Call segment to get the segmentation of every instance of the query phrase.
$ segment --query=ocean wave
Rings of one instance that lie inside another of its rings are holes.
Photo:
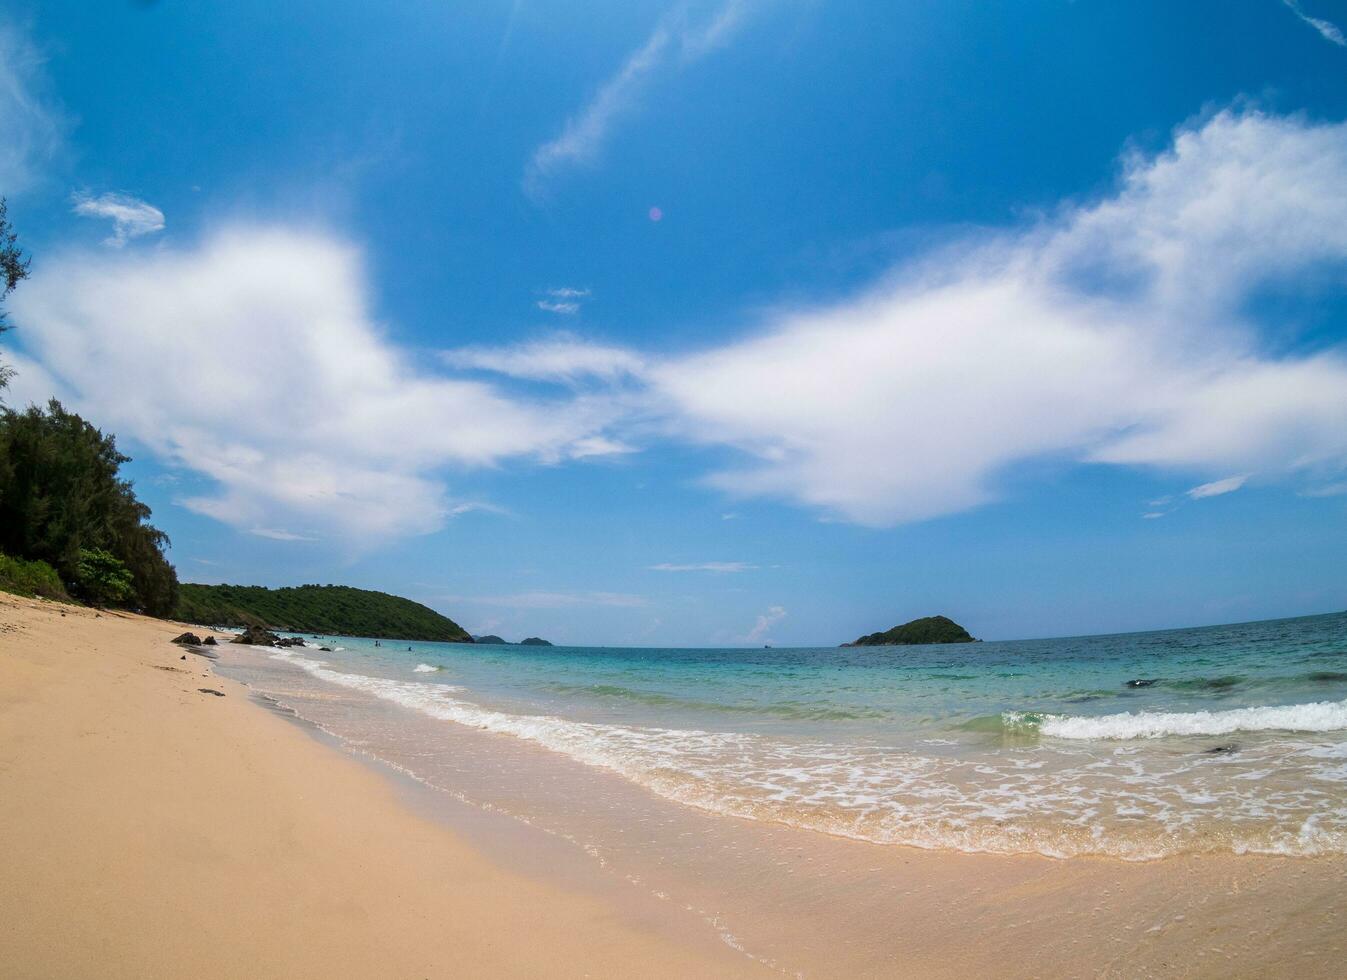
[[[412,669],[414,673],[423,673],[438,672],[442,670],[442,667],[430,665],[423,663],[421,663]]]
[[[807,830],[883,844],[1002,853],[1037,853],[1054,857],[1093,854],[1143,861],[1185,851],[1300,854],[1347,853],[1347,827],[1336,815],[1323,827],[1305,818],[1321,809],[1328,789],[1304,790],[1272,802],[1258,782],[1210,781],[1210,764],[1186,758],[1159,762],[1168,769],[1146,770],[1130,755],[1102,764],[1095,753],[1069,747],[1057,755],[1089,759],[1090,779],[1075,764],[1054,773],[1035,753],[967,760],[880,747],[787,740],[756,734],[594,723],[552,716],[505,713],[460,697],[463,687],[348,673],[289,649],[271,654],[324,681],[390,701],[433,718],[517,738],[628,779],[669,800],[719,814],[791,825]],[[1043,731],[1053,726],[1156,717],[1143,714],[1084,719],[1021,713],[1007,723]],[[1127,817],[1151,813],[1161,829],[1135,832],[1135,820],[1105,831],[1100,813],[1114,811]],[[1347,702],[1245,712],[1298,712],[1304,726],[1306,709],[1325,708],[1347,729]],[[1212,824],[1213,800],[1221,811],[1262,821],[1263,827]],[[1199,775],[1192,786],[1171,785],[1170,778]],[[1140,737],[1114,734],[1071,737]]]
[[[1241,732],[1280,731],[1305,732],[1327,732],[1347,729],[1347,700],[1335,702],[1318,702],[1271,707],[1250,707],[1217,711],[1173,712],[1128,712],[1090,717],[1020,712],[1007,712],[1001,715],[1005,729],[1013,731],[1037,730],[1040,734],[1063,739],[1120,740],[1154,738],[1179,735],[1223,735]]]

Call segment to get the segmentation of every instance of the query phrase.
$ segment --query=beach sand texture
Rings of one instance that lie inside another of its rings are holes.
[[[0,595],[0,973],[7,977],[698,977],[775,975],[669,910],[663,919],[649,903],[623,903],[559,882],[542,867],[535,876],[494,862],[445,825],[410,808],[389,779],[254,703],[241,686],[214,674],[208,661],[169,644],[180,627],[156,620]],[[813,921],[799,921],[800,944],[813,954],[782,966],[809,976],[1342,976],[1347,865],[1339,858],[1182,858],[1139,864],[1089,858],[1060,861],[877,848],[910,879],[912,900],[882,908],[858,906],[856,915],[884,917],[888,949],[850,952]],[[782,880],[780,905],[791,906],[790,880]]]

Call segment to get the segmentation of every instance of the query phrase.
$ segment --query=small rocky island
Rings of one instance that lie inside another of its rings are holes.
[[[539,646],[553,646],[551,642],[538,637],[528,637],[522,640],[517,644],[513,644],[494,634],[476,636],[472,638],[475,643],[481,645],[516,645]]]
[[[843,643],[842,647],[942,644],[977,642],[966,629],[945,616],[936,615],[917,619],[884,631],[862,636],[852,643]]]

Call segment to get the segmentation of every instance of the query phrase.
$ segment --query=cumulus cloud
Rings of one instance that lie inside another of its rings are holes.
[[[1339,27],[1331,21],[1311,16],[1304,12],[1298,0],[1283,0],[1283,2],[1300,20],[1316,30],[1324,39],[1340,47],[1347,47],[1347,38]]]
[[[1249,475],[1237,475],[1195,486],[1187,491],[1187,496],[1194,500],[1227,494],[1241,489],[1246,483]]]
[[[1019,463],[1044,458],[1169,468],[1185,472],[1309,473],[1347,461],[1347,360],[1340,349],[1298,355],[1269,349],[1245,307],[1253,291],[1347,256],[1347,126],[1248,112],[1225,112],[1178,132],[1171,148],[1157,157],[1129,156],[1117,191],[1102,200],[1066,206],[1050,219],[1017,232],[984,233],[911,266],[865,294],[840,304],[774,316],[750,339],[651,367],[647,374],[677,432],[702,443],[737,447],[747,462],[712,475],[711,483],[735,494],[771,496],[819,507],[845,519],[879,526],[956,512],[997,498],[1000,476]]]
[[[516,378],[533,380],[574,382],[584,377],[612,381],[627,376],[640,375],[644,369],[644,360],[637,354],[624,348],[588,342],[578,337],[563,333],[539,340],[503,347],[469,346],[443,352],[441,357],[452,367],[483,370]]]
[[[125,195],[114,193],[105,193],[97,197],[80,194],[75,196],[73,212],[82,216],[108,219],[113,222],[113,233],[103,244],[120,249],[131,239],[163,230],[166,222],[162,211],[144,201]]]
[[[367,307],[363,264],[356,248],[322,233],[250,226],[221,232],[195,247],[146,253],[51,253],[14,298],[13,313],[30,356],[49,373],[52,386],[109,429],[147,446],[162,459],[208,478],[213,490],[180,500],[186,506],[244,530],[291,527],[359,539],[434,531],[461,506],[445,490],[445,468],[487,466],[515,456],[546,462],[604,452],[599,438],[616,411],[602,396],[533,399],[507,396],[485,383],[424,371],[376,326]]]
[[[744,642],[755,643],[762,641],[776,624],[786,617],[787,613],[783,606],[771,606],[766,612],[758,616],[755,624],[743,638]]]
[[[60,152],[66,123],[64,115],[56,101],[46,95],[47,86],[41,53],[16,29],[0,22],[0,134],[0,189],[11,195],[22,192],[39,180],[43,170]]]
[[[600,86],[590,101],[566,122],[559,135],[538,147],[526,167],[523,182],[526,193],[536,198],[543,194],[549,180],[568,169],[591,164],[602,154],[614,126],[623,118],[633,113],[644,91],[661,73],[671,73],[700,59],[730,41],[748,20],[749,15],[759,4],[751,0],[726,0],[699,17],[698,4],[682,4],[660,21],[652,33],[627,58],[619,70]]]
[[[712,561],[708,562],[683,564],[671,563],[662,563],[650,566],[649,570],[669,572],[696,572],[735,573],[754,570],[759,566],[743,562]]]

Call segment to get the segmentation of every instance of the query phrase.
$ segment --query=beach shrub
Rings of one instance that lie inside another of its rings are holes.
[[[27,561],[0,553],[0,590],[29,597],[39,597],[66,601],[69,597],[55,569],[44,561]]]
[[[78,596],[94,606],[119,606],[128,603],[134,596],[133,577],[123,562],[104,549],[81,549],[76,566],[77,578],[72,584]]]

